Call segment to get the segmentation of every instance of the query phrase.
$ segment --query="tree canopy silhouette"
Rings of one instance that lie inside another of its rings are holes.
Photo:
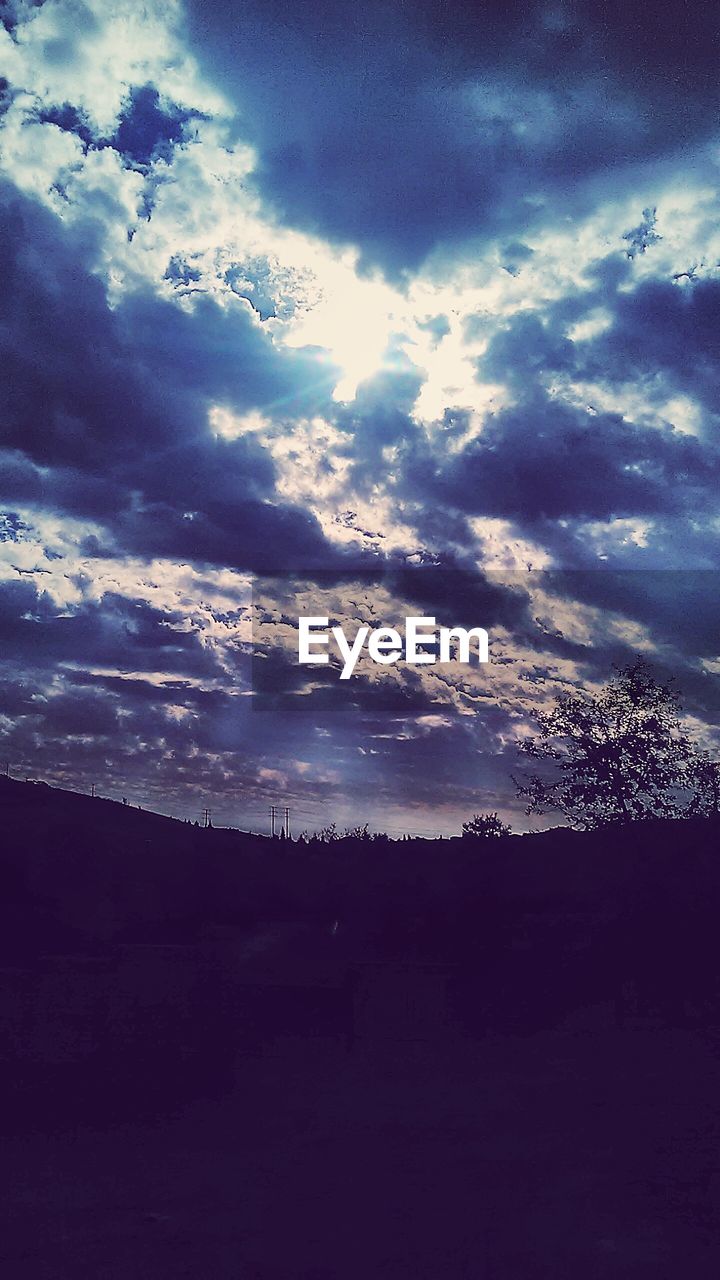
[[[707,752],[702,752],[697,756],[690,769],[694,790],[689,810],[691,814],[699,816],[715,816],[720,815],[720,762],[712,760]]]
[[[687,791],[698,755],[679,722],[680,702],[671,682],[660,683],[644,660],[640,658],[621,668],[599,693],[563,694],[557,698],[553,710],[535,715],[538,730],[520,744],[525,755],[548,766],[546,770],[515,780],[519,795],[527,801],[527,813],[540,814],[552,809],[563,814],[573,826],[591,829],[608,824],[660,816],[677,817],[687,812]]]
[[[503,821],[496,812],[492,813],[475,813],[471,819],[462,823],[462,831],[464,836],[482,839],[493,839],[511,834],[511,827]]]

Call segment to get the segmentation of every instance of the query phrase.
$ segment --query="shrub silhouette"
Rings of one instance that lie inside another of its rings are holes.
[[[497,812],[490,813],[474,814],[472,818],[462,824],[463,835],[475,838],[490,839],[501,837],[511,834],[511,827],[502,821]]]

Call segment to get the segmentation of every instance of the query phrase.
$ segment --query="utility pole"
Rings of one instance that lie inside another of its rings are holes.
[[[276,830],[275,832],[276,812],[277,805],[271,805],[270,808],[271,830],[271,837],[275,838]]]
[[[95,796],[95,783],[91,784],[91,797],[94,798]]]
[[[211,825],[211,809],[206,807],[202,811],[203,821],[203,825],[204,829],[208,829]]]
[[[284,832],[286,839],[290,839],[290,812],[289,807],[285,806],[284,811]]]

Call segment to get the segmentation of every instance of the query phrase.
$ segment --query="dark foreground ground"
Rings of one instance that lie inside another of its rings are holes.
[[[0,784],[0,1274],[10,1280],[616,1280],[717,1280],[720,1271],[720,829],[716,820],[642,824],[607,836],[560,831],[480,845],[461,841],[309,847],[198,829],[113,803],[21,783]]]
[[[31,1123],[3,1143],[1,1255],[4,1274],[14,1280],[406,1280],[595,1280],[718,1276],[720,1227],[720,1096],[717,1040],[691,1030],[637,1029],[599,1032],[563,1031],[449,1044],[358,1042],[350,1053],[338,1039],[285,1039],[257,1054],[238,1055],[228,1093],[103,1122],[74,1103],[72,1124],[61,1110],[49,1125],[47,1099],[39,1129]]]

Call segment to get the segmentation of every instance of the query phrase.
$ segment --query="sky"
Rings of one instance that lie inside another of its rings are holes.
[[[209,805],[216,823],[266,831],[270,803],[290,807],[293,831],[365,822],[388,833],[451,834],[476,810],[497,810],[519,831],[529,826],[511,779],[535,713],[568,689],[595,690],[638,653],[679,683],[687,726],[704,749],[719,750],[720,599],[718,569],[720,449],[719,15],[716,4],[591,0],[575,3],[233,0],[8,0],[0,28],[0,760],[14,772],[195,819]],[[490,632],[488,666],[359,666],[351,681],[297,664],[297,614],[324,614],[351,632],[361,623],[395,626],[411,613]]]

